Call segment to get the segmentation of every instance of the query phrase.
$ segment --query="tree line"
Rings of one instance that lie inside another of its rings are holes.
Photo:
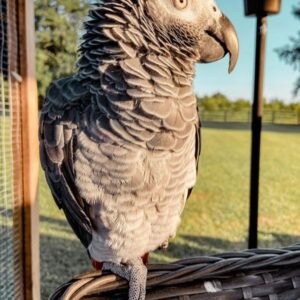
[[[201,97],[197,95],[198,108],[209,111],[224,110],[232,110],[236,111],[249,110],[252,104],[248,99],[242,99],[232,100],[228,98],[222,93],[215,93],[214,95]],[[279,99],[271,99],[270,101],[264,100],[264,107],[266,110],[279,111],[285,110],[286,111],[300,111],[300,103],[286,103]]]

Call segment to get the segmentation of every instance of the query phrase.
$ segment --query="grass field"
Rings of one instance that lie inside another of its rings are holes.
[[[250,146],[250,133],[246,131],[230,130],[203,129],[203,145],[198,182],[184,212],[183,220],[176,239],[172,241],[168,252],[159,252],[152,254],[152,261],[171,261],[182,257],[242,249],[246,248],[248,217],[249,172]],[[300,241],[300,152],[300,133],[282,133],[268,132],[263,134],[262,156],[261,200],[259,221],[260,241],[260,247],[277,247],[289,245]],[[85,252],[67,225],[61,212],[58,211],[53,202],[42,173],[41,173],[40,196],[41,226],[41,249],[42,289],[43,299],[47,299],[48,295],[56,286],[80,272],[90,270],[90,266]]]

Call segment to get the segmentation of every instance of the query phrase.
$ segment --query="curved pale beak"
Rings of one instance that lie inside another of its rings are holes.
[[[223,14],[215,28],[211,28],[205,31],[206,35],[204,39],[203,48],[201,52],[200,51],[201,56],[200,61],[206,63],[216,61],[224,57],[228,52],[230,56],[229,67],[229,74],[233,71],[237,63],[239,54],[239,44],[237,35],[236,31],[234,27],[228,18]]]
[[[229,73],[231,73],[234,69],[237,63],[239,55],[239,44],[237,35],[236,31],[234,27],[228,18],[224,15],[223,15],[220,22],[222,30],[221,34],[222,34],[225,46],[225,48],[228,52],[230,56],[229,69]]]

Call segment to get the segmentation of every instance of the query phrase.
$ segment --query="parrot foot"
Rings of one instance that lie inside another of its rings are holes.
[[[146,294],[147,270],[147,269],[143,263],[142,259],[133,260],[129,261],[125,264],[119,264],[108,262],[103,264],[103,270],[107,270],[125,279],[129,282],[129,300],[145,300]]]
[[[161,245],[159,249],[162,250],[167,250],[169,246],[169,240],[166,241]]]

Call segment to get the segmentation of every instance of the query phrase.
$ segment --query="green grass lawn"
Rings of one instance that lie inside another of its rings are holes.
[[[171,261],[183,257],[243,249],[247,247],[249,182],[250,138],[250,133],[246,131],[203,129],[203,145],[198,182],[184,212],[182,223],[179,229],[177,238],[170,243],[169,251],[152,253],[152,261]],[[282,133],[268,132],[263,134],[262,152],[261,191],[260,215],[259,219],[260,247],[275,247],[286,246],[300,241],[300,133]],[[40,195],[41,227],[41,252],[42,294],[44,299],[61,283],[81,272],[90,270],[90,266],[84,250],[71,231],[64,218],[63,214],[56,208],[41,172]]]

